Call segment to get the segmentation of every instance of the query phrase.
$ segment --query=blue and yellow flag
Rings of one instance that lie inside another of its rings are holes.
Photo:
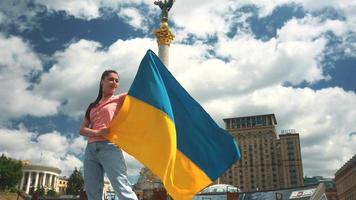
[[[110,129],[111,133],[108,138],[142,163],[161,179],[168,193],[176,200],[192,199],[194,195],[209,185],[221,175],[240,158],[240,151],[233,137],[217,125],[209,115],[184,89],[177,81],[160,60],[152,51],[148,50],[140,64],[138,71],[122,107],[117,116],[113,119]]]

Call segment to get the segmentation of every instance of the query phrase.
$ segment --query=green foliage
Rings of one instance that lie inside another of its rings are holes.
[[[47,196],[52,197],[54,197],[58,195],[56,191],[52,188],[53,189],[48,190],[47,192]]]
[[[84,185],[84,181],[83,176],[81,172],[75,168],[75,169],[71,175],[68,180],[67,194],[74,195],[79,195],[81,189],[83,189]]]
[[[38,188],[37,191],[39,196],[44,196],[45,194],[45,190],[43,186],[42,186]]]
[[[9,192],[14,193],[16,193],[20,190],[15,187],[13,187],[9,189]]]
[[[22,177],[22,163],[19,161],[13,160],[15,159],[7,158],[3,153],[0,158],[0,190],[5,191],[16,186],[16,184],[18,184]]]

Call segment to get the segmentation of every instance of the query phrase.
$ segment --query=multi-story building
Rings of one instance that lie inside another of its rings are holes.
[[[240,117],[224,119],[227,131],[237,138],[242,156],[241,160],[235,164],[220,178],[220,182],[237,186],[244,192],[263,190],[273,190],[283,188],[303,186],[303,174],[300,147],[299,135],[293,131],[288,131],[278,136],[276,132],[276,128],[277,122],[274,114]]]
[[[284,134],[280,134],[279,137],[280,149],[280,164],[281,178],[284,178],[281,182],[282,187],[296,187],[304,185],[303,175],[303,171],[301,155],[301,150],[300,145],[299,134],[295,133],[288,133]]]
[[[335,177],[337,192],[339,200],[352,200],[356,199],[356,154],[346,163],[335,173]]]

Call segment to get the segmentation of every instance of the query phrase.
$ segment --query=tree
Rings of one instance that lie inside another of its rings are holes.
[[[75,169],[71,175],[70,176],[68,180],[67,194],[74,195],[79,195],[81,189],[83,189],[84,185],[84,181],[83,176],[81,172],[75,168]]]
[[[39,195],[40,196],[44,196],[45,194],[45,188],[42,186],[40,186],[36,191]]]
[[[53,197],[57,196],[57,192],[52,188],[51,189],[47,191],[47,196],[49,197]]]
[[[11,188],[16,186],[16,184],[18,184],[22,177],[22,164],[21,162],[14,159],[8,158],[3,154],[0,158],[0,190],[4,191]]]

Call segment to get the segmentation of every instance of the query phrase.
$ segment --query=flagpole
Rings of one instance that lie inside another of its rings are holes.
[[[159,6],[161,10],[161,19],[160,28],[153,31],[156,37],[158,45],[158,56],[167,68],[169,65],[169,48],[171,43],[174,39],[175,36],[170,29],[168,22],[168,13],[172,6],[173,6],[174,0],[164,0],[163,2],[160,0],[159,1],[155,1],[154,4]]]

